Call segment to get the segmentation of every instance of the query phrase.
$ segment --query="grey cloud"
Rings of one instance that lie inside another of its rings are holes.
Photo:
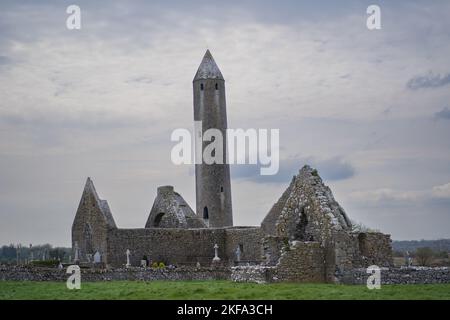
[[[450,72],[446,75],[441,76],[441,74],[434,75],[434,74],[430,72],[430,73],[426,75],[418,76],[412,78],[408,81],[406,86],[411,90],[414,90],[430,88],[436,88],[445,86],[450,84]]]
[[[443,119],[450,120],[450,110],[447,106],[440,111],[436,113],[435,114],[435,118],[438,119]]]
[[[260,174],[260,165],[231,165],[232,178],[243,179],[259,183],[288,183],[292,177],[296,174],[301,167],[306,164],[310,165],[318,170],[321,177],[325,180],[335,181],[349,179],[355,175],[355,170],[351,163],[348,162],[340,157],[336,157],[324,160],[319,160],[311,157],[307,158],[297,158],[281,159],[278,173],[274,175],[267,175],[265,176]]]
[[[7,65],[12,63],[12,61],[9,57],[5,56],[0,56],[0,65]]]
[[[130,79],[125,82],[130,83],[137,83],[150,84],[154,81],[153,80],[151,77],[143,76],[138,76],[140,77],[135,77]]]
[[[55,112],[51,113],[51,117],[44,113],[14,114],[0,114],[0,124],[5,124],[15,126],[24,126],[36,129],[37,130],[44,128],[51,130],[55,128],[93,130],[116,129],[126,127],[144,127],[155,123],[155,121],[146,117],[139,118],[130,116],[126,117],[117,115],[118,116],[113,116],[101,111],[96,112],[92,111],[88,111],[84,112],[80,112],[78,115],[71,115]]]

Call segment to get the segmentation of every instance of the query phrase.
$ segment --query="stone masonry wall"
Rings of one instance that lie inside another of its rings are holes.
[[[370,232],[366,233],[360,233],[356,235],[358,240],[359,248],[359,256],[361,260],[361,267],[367,267],[371,265],[377,265],[381,267],[388,267],[393,266],[393,262],[391,240],[390,235],[384,234],[377,232]]]
[[[198,262],[203,266],[209,266],[214,258],[214,246],[216,243],[219,247],[218,252],[220,258],[225,260],[225,229],[171,229],[167,228],[161,229],[154,228],[150,229],[120,229],[112,230],[108,235],[108,248],[109,264],[114,267],[120,267],[125,265],[126,261],[126,249],[131,251],[130,260],[131,266],[139,266],[141,259],[145,256],[152,262],[163,262],[167,265],[171,264],[176,265],[194,265]]]
[[[263,256],[262,248],[263,232],[260,227],[235,227],[226,229],[226,256],[228,259],[230,265],[237,264],[236,254],[236,250],[239,245],[241,249],[241,263],[249,263],[253,264],[262,262]]]
[[[88,254],[92,262],[92,256],[98,251],[101,255],[103,262],[108,263],[106,254],[107,248],[107,235],[109,230],[116,228],[116,226],[105,200],[100,200],[90,179],[88,179],[81,198],[72,227],[72,248],[75,248],[75,242],[78,242],[79,252],[79,257],[80,261],[88,261]],[[72,252],[72,257],[74,257],[76,253]]]
[[[420,267],[412,267],[408,268],[381,268],[381,284],[422,284],[445,283],[450,283],[450,269],[447,267],[436,268]],[[366,268],[360,268],[356,269],[350,270],[336,274],[338,282],[346,284],[356,284],[365,285],[370,274],[366,273]]]
[[[288,250],[284,250],[277,265],[273,272],[271,281],[311,282],[326,282],[325,274],[324,255],[324,250],[318,242],[300,242],[296,241],[291,244]]]
[[[128,280],[132,281],[137,280],[149,281],[156,280],[225,280],[230,279],[231,273],[230,269],[226,268],[209,268],[181,267],[182,268],[171,269],[167,268],[163,269],[149,269],[135,268],[125,269],[125,268],[109,270],[97,269],[81,269],[81,281],[99,281]],[[53,269],[49,268],[38,268],[26,266],[13,267],[9,266],[0,266],[0,281],[66,281],[70,275],[66,273],[66,270]]]
[[[122,267],[126,262],[126,249],[131,250],[130,261],[132,266],[139,266],[144,255],[153,262],[163,262],[167,265],[194,265],[198,262],[203,266],[209,266],[214,258],[214,244],[219,246],[218,253],[224,265],[234,265],[236,258],[235,252],[238,245],[242,245],[241,261],[259,263],[262,259],[261,249],[262,233],[260,227],[242,227],[238,228],[217,228],[183,229],[158,228],[146,229],[119,229],[111,230],[108,235],[108,249],[109,265],[116,267]]]

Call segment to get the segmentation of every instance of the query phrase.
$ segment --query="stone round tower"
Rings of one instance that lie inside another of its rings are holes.
[[[230,176],[229,166],[226,162],[226,150],[223,151],[223,164],[208,164],[204,163],[195,165],[196,181],[196,212],[198,216],[202,218],[209,227],[224,227],[233,226]],[[194,112],[194,121],[202,121],[202,133],[211,128],[221,130],[223,138],[223,146],[227,146],[226,136],[227,122],[225,88],[225,81],[209,50],[207,50],[195,76],[193,82]],[[204,149],[210,142],[203,142],[202,147],[202,155]]]

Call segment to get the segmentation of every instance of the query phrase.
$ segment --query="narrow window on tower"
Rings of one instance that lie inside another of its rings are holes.
[[[220,187],[220,192],[223,193],[223,186]]]
[[[202,91],[204,90],[204,86],[202,82],[200,85],[201,92]]]
[[[209,218],[208,208],[205,206],[203,210],[203,219],[208,220]]]
[[[218,90],[218,84],[216,82],[215,86],[215,90]]]

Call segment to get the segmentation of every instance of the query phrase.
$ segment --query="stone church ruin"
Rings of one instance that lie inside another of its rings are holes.
[[[316,170],[308,166],[301,168],[282,195],[267,214],[260,226],[234,226],[231,194],[230,171],[228,164],[195,164],[196,192],[196,207],[194,211],[173,186],[160,186],[144,227],[135,229],[118,228],[107,201],[100,199],[91,179],[87,179],[72,227],[72,256],[77,257],[79,264],[98,262],[109,268],[140,267],[144,258],[154,262],[163,262],[166,266],[199,268],[211,266],[229,270],[234,281],[259,278],[263,281],[333,282],[346,271],[373,265],[388,267],[392,265],[391,239],[389,235],[375,232],[353,232],[351,223],[345,211],[334,198],[330,188],[325,185]],[[207,51],[193,80],[194,106],[194,121],[202,121],[204,130],[215,128],[225,132],[227,128],[225,81],[211,54]]]

